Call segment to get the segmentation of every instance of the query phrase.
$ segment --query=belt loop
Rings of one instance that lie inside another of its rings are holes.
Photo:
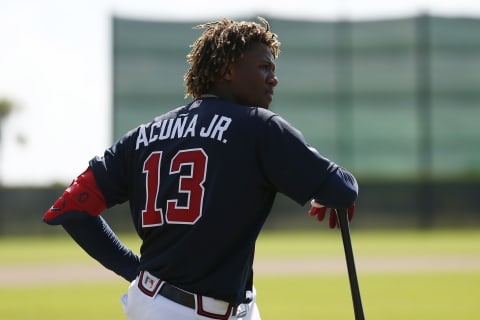
[[[141,271],[139,275],[138,282],[138,288],[145,294],[151,298],[154,298],[165,282],[154,276],[148,272],[146,271]]]
[[[197,313],[202,316],[208,317],[214,319],[225,320],[229,319],[232,313],[233,309],[233,307],[229,303],[225,314],[217,314],[206,311],[203,307],[203,299],[201,295],[197,294],[195,294],[197,310]]]

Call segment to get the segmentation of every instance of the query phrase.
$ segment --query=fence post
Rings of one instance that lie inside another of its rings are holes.
[[[353,167],[353,152],[352,148],[353,138],[353,118],[352,109],[353,101],[352,97],[353,83],[352,34],[352,22],[346,19],[335,22],[334,33],[335,31],[334,44],[335,78],[335,107],[336,145],[335,145],[337,157],[342,164],[348,167]]]
[[[431,83],[431,76],[432,72],[431,67],[431,17],[427,14],[421,14],[415,19],[416,45],[416,74],[417,80],[416,95],[419,136],[418,145],[418,170],[419,174],[418,185],[418,204],[420,213],[419,218],[419,226],[422,228],[432,228],[434,215],[433,208],[433,193],[432,172],[433,158],[432,137],[432,101],[431,96],[432,92]]]

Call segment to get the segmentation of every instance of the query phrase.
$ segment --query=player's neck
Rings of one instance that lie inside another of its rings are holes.
[[[218,98],[218,96],[213,94],[203,94],[198,98]]]

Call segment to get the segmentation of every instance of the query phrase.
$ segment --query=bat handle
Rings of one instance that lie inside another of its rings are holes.
[[[348,209],[342,209],[336,209],[341,231],[345,254],[349,278],[351,292],[355,316],[355,320],[365,320],[363,309],[358,281],[355,264],[352,245],[350,234],[348,216]]]

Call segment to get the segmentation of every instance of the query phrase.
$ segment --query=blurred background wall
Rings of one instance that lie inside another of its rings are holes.
[[[421,16],[393,20],[321,22],[269,19],[273,31],[277,33],[282,43],[282,52],[277,62],[279,83],[271,109],[284,117],[303,132],[309,142],[325,155],[350,168],[359,176],[366,179],[412,180],[425,179],[471,178],[480,176],[480,125],[480,36],[480,19]],[[196,21],[180,23],[113,18],[113,138],[118,138],[130,129],[175,106],[183,105],[183,75],[188,67],[185,61],[185,41],[192,43],[202,30],[191,30]]]
[[[345,19],[330,21],[295,20],[266,17],[282,43],[282,52],[277,62],[277,73],[280,82],[271,109],[285,118],[304,133],[306,139],[324,155],[351,170],[359,178],[360,195],[357,205],[357,216],[352,225],[359,228],[419,228],[480,226],[480,211],[475,203],[480,190],[480,39],[480,18],[448,17],[421,14],[402,18],[356,21]],[[189,46],[202,31],[191,28],[205,20],[179,22],[112,16],[111,21],[112,142],[133,127],[184,103],[183,75],[188,68],[185,59]],[[52,232],[39,221],[42,214],[62,192],[66,185],[61,183],[50,187],[1,187],[0,192],[0,234]],[[279,194],[267,228],[307,228],[315,226],[302,207]],[[131,231],[128,209],[124,204],[104,214],[117,231]]]

